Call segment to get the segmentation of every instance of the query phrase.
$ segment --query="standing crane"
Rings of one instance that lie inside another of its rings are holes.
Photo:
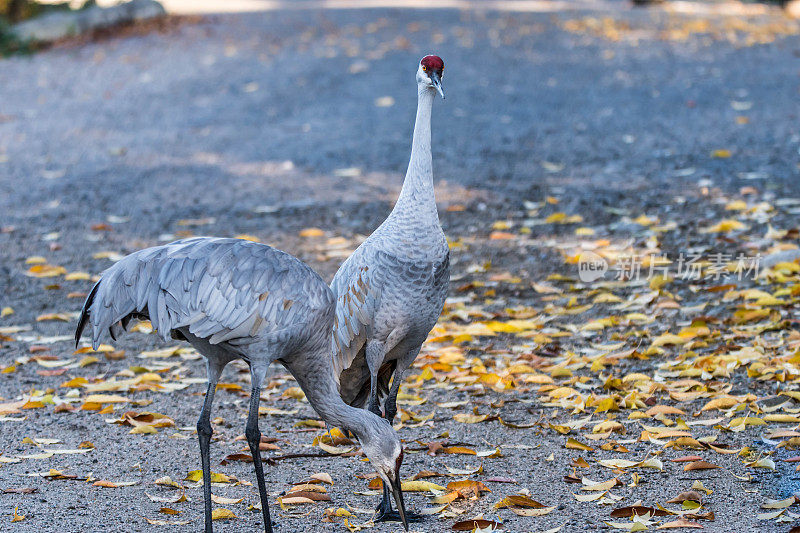
[[[258,411],[261,386],[271,362],[278,361],[292,373],[313,407],[327,424],[352,431],[397,504],[404,527],[408,531],[399,472],[403,458],[403,450],[398,435],[387,421],[367,411],[347,405],[339,395],[330,342],[335,314],[335,298],[325,282],[307,265],[291,255],[268,246],[246,240],[199,237],[145,249],[126,256],[106,271],[86,299],[75,335],[76,347],[86,325],[91,321],[92,345],[97,349],[101,335],[106,329],[115,340],[132,318],[149,319],[164,341],[169,336],[189,342],[206,358],[208,386],[197,426],[200,446],[204,489],[205,533],[212,533],[211,508],[210,443],[212,432],[210,412],[217,383],[225,365],[235,359],[242,359],[249,365],[252,386],[245,434],[253,457],[263,516],[265,533],[273,533],[259,445]]]
[[[420,350],[422,344],[440,316],[449,286],[449,247],[439,221],[434,192],[431,147],[431,111],[436,92],[444,98],[441,82],[444,65],[439,56],[429,55],[422,58],[417,70],[418,104],[409,165],[398,201],[389,216],[356,250],[341,266],[330,285],[337,298],[333,345],[336,356],[335,363],[343,399],[349,404],[367,409],[392,421],[397,412],[396,401],[400,385]],[[384,484],[384,495],[378,510],[380,520],[393,517],[388,487]],[[382,414],[378,395],[385,398]]]

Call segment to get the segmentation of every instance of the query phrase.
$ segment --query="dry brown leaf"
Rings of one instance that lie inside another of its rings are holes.
[[[711,469],[717,469],[721,467],[712,463],[708,462],[704,460],[701,460],[688,463],[684,466],[684,471],[704,470]]]
[[[488,528],[497,529],[504,527],[501,523],[495,521],[482,519],[471,519],[457,522],[451,526],[454,531],[474,531],[477,527],[483,530]]]

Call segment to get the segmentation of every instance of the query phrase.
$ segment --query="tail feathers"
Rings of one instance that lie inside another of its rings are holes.
[[[75,347],[77,348],[84,329],[89,320],[91,306],[96,296],[97,291],[102,280],[99,280],[94,286],[88,296],[83,306],[77,327],[75,334]]]
[[[75,334],[76,349],[79,343],[82,334],[87,325],[91,322],[92,347],[97,350],[100,340],[100,336],[106,329],[114,341],[126,330],[129,322],[133,315],[146,316],[146,309],[142,312],[137,312],[128,292],[125,287],[113,286],[118,277],[105,275],[95,285],[89,294],[83,306]]]

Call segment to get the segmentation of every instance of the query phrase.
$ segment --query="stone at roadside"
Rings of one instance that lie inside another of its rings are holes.
[[[22,41],[29,41],[41,43],[52,42],[57,40],[136,21],[141,21],[160,17],[166,14],[162,5],[154,0],[133,0],[113,7],[102,7],[96,6],[83,10],[59,12],[52,13],[17,24],[13,28],[14,33]]]

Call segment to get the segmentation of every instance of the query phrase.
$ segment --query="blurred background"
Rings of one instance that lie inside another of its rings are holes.
[[[440,219],[451,244],[453,289],[439,327],[409,381],[401,435],[416,451],[406,459],[408,471],[463,469],[467,459],[438,452],[442,442],[503,453],[486,458],[483,480],[494,492],[460,499],[430,523],[447,530],[461,513],[503,518],[508,530],[591,531],[609,519],[610,506],[575,500],[577,470],[601,481],[613,475],[594,459],[664,454],[664,471],[639,471],[615,489],[628,501],[665,502],[691,487],[676,447],[639,440],[638,418],[657,400],[695,413],[715,394],[738,394],[727,412],[704,411],[703,423],[684,429],[732,448],[774,452],[769,425],[719,430],[737,412],[754,409],[750,392],[786,402],[779,389],[797,379],[798,215],[800,215],[800,24],[792,2],[683,0],[132,0],[130,3],[0,0],[0,488],[39,490],[0,495],[0,521],[26,514],[14,531],[151,531],[149,519],[194,522],[170,530],[196,531],[203,497],[193,485],[182,516],[165,516],[144,492],[165,475],[179,481],[197,466],[193,427],[205,370],[197,355],[176,351],[140,353],[165,348],[145,325],[101,353],[73,352],[71,337],[78,310],[94,278],[123,254],[190,235],[238,236],[272,244],[309,262],[328,281],[341,263],[385,219],[400,189],[409,156],[420,57],[433,52],[443,58],[446,99],[433,104],[433,159]],[[662,278],[601,288],[578,283],[576,262],[580,251],[593,250],[611,262],[626,253],[720,253],[775,257],[791,264],[752,286]],[[798,489],[793,463],[751,470],[758,457],[697,451],[724,468],[698,473],[715,491],[708,531],[789,531],[790,514],[756,517],[766,498],[790,498]],[[275,427],[278,453],[306,453],[319,427],[296,429],[297,417],[315,417],[278,367],[266,390],[264,433]],[[330,489],[336,507],[372,505],[356,458],[320,457],[266,469],[276,491],[308,474],[330,470],[337,483]],[[219,453],[239,453],[247,374],[231,364],[215,422]],[[535,520],[494,507],[503,495],[525,489],[548,506],[560,506]],[[174,427],[130,435],[125,422],[112,422],[128,409],[150,409],[174,420]],[[130,395],[130,404],[92,406],[82,384],[152,379],[103,391]],[[284,530],[328,530],[323,507],[281,513]],[[257,497],[250,487],[227,486],[225,495],[247,499],[233,510],[247,521]],[[57,438],[70,450],[91,439],[92,452],[43,456]],[[251,465],[234,462],[218,469],[251,480]],[[112,489],[67,477],[137,482]],[[485,423],[463,424],[454,415],[487,415]],[[418,510],[431,503],[417,492],[408,498]]]
[[[403,1],[340,2],[243,0],[224,2],[167,0],[161,4],[139,0],[116,7],[103,4],[51,4],[4,0],[3,48],[10,57],[2,63],[2,157],[9,159],[3,184],[34,206],[31,194],[128,211],[139,193],[157,197],[143,203],[156,210],[187,193],[204,205],[212,197],[186,185],[199,174],[209,186],[233,195],[247,207],[297,195],[310,202],[300,182],[278,181],[261,188],[264,198],[236,194],[242,179],[265,179],[261,164],[312,177],[316,172],[333,173],[344,184],[378,193],[390,182],[372,173],[403,172],[416,100],[410,72],[420,56],[433,51],[445,58],[450,99],[435,108],[437,177],[450,184],[488,190],[537,188],[552,182],[558,187],[591,185],[599,195],[617,187],[658,186],[675,178],[665,170],[697,165],[698,173],[729,181],[746,172],[766,172],[794,184],[795,162],[779,156],[798,145],[791,119],[797,102],[796,49],[797,24],[778,4],[725,2],[659,2],[638,6],[623,0],[439,2]],[[711,151],[736,145],[736,161],[705,160]],[[55,172],[67,179],[37,180]],[[341,199],[352,202],[352,188]]]

